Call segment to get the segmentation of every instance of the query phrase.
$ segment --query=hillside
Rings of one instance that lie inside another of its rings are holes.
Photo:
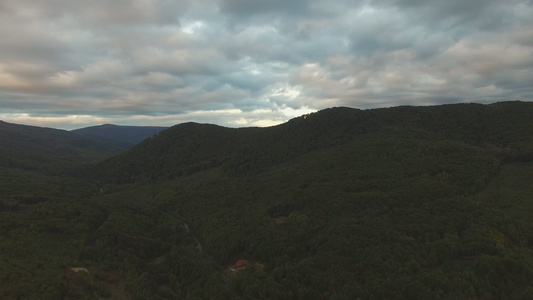
[[[95,163],[74,177],[47,176],[34,172],[0,169],[0,281],[0,298],[99,299],[533,299],[533,225],[530,220],[533,210],[533,103],[506,102],[488,105],[466,104],[425,107],[398,107],[369,110],[330,108],[269,128],[226,128],[214,125],[190,123],[176,125],[114,157]]]
[[[46,170],[52,172],[65,169],[70,165],[91,162],[120,153],[125,149],[114,142],[106,141],[99,139],[81,136],[67,131],[48,128],[15,124],[0,121],[0,167],[5,167],[32,170]]]
[[[471,104],[448,105],[429,107],[400,107],[362,111],[357,109],[343,108],[331,108],[307,116],[294,119],[282,125],[266,128],[228,128],[207,124],[187,123],[174,126],[158,135],[157,138],[147,140],[125,153],[109,160],[97,166],[96,176],[122,182],[134,181],[140,178],[167,179],[219,167],[228,175],[249,175],[310,152],[355,141],[364,134],[397,134],[397,138],[419,137],[431,141],[443,141],[460,142],[474,146],[508,148],[507,159],[531,160],[533,156],[531,148],[533,109],[532,103],[506,102],[489,105]]]
[[[116,142],[127,148],[131,147],[145,139],[153,136],[163,130],[167,129],[167,127],[143,126],[122,126],[110,124],[103,124],[103,125],[87,127],[73,130],[71,132],[82,135],[104,139]]]

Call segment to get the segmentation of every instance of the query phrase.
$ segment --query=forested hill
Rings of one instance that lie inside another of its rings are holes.
[[[76,178],[65,173],[54,177],[42,172],[0,167],[0,299],[334,299],[533,299],[533,184],[533,103],[505,102],[487,105],[463,104],[423,107],[399,107],[365,110],[338,107],[293,119],[278,126],[263,128],[226,128],[214,125],[191,123],[176,125],[114,157],[89,166],[79,166]],[[54,157],[56,150],[44,148],[60,132],[43,130],[40,138],[29,134],[11,147],[42,149],[43,154],[34,158],[34,164]]]
[[[498,103],[489,105],[475,104],[459,104],[423,107],[413,107],[407,106],[379,109],[363,110],[341,107],[327,109],[291,120],[281,125],[265,128],[227,128],[207,124],[187,123],[174,126],[152,139],[148,139],[129,151],[98,165],[92,172],[93,176],[120,182],[134,181],[141,178],[148,179],[167,179],[219,167],[229,175],[244,175],[253,174],[313,151],[352,142],[362,137],[380,136],[389,134],[392,139],[411,138],[420,138],[432,141],[459,141],[469,145],[479,145],[506,148],[506,159],[517,159],[528,160],[532,159],[531,147],[533,132],[533,103],[515,101]]]
[[[18,168],[20,169],[48,171],[56,172],[61,169],[65,169],[73,164],[91,162],[115,155],[126,149],[113,142],[82,136],[63,130],[48,128],[15,124],[0,121],[0,167]]]
[[[71,132],[82,135],[106,139],[112,141],[118,142],[125,147],[129,148],[142,141],[143,140],[156,134],[163,130],[167,129],[167,127],[145,126],[122,126],[110,124],[103,124],[103,125],[87,127],[74,130]]]

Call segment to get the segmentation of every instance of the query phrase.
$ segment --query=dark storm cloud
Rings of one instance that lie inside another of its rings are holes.
[[[0,2],[0,118],[25,123],[70,127],[101,122],[172,125],[179,122],[193,120],[235,126],[276,124],[302,113],[337,105],[366,108],[407,104],[422,105],[456,102],[490,102],[510,99],[533,100],[533,63],[533,5],[532,1],[462,0],[440,1],[394,0],[384,1],[304,0],[287,1],[233,0],[172,1],[168,0],[75,1],[71,0],[7,0]]]

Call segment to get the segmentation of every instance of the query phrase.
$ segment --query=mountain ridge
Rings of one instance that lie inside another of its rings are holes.
[[[521,154],[520,140],[524,135],[533,134],[533,130],[528,121],[533,119],[533,103],[519,102],[503,102],[488,105],[478,104],[460,104],[420,107],[403,106],[399,107],[362,110],[345,107],[330,108],[292,119],[285,123],[270,127],[229,128],[211,124],[201,124],[192,122],[175,125],[153,137],[145,140],[126,152],[101,163],[97,168],[109,171],[109,175],[97,174],[104,177],[119,177],[130,182],[134,177],[155,178],[170,178],[194,173],[200,171],[220,167],[228,174],[241,175],[251,174],[269,166],[278,164],[309,152],[353,141],[360,135],[375,132],[396,130],[403,135],[413,134],[435,141],[442,140],[461,141],[471,145],[490,144],[495,147],[513,147],[516,157],[521,155],[523,159],[529,159],[531,155],[528,150]],[[524,128],[509,127],[514,122]]]
[[[0,151],[1,155],[0,166],[27,169],[48,169],[49,171],[66,168],[72,164],[95,161],[117,154],[125,150],[125,148],[113,142],[95,138],[82,136],[65,130],[43,127],[16,124],[0,121]],[[57,168],[58,164],[63,167]]]
[[[98,125],[71,130],[71,132],[82,135],[101,138],[119,143],[125,147],[130,148],[136,144],[147,138],[159,133],[159,132],[168,128],[169,127],[155,126],[127,126],[111,124],[101,124],[103,125]]]

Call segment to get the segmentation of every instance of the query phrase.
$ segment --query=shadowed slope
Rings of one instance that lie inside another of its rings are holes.
[[[140,126],[122,126],[110,124],[103,124],[105,125],[94,126],[73,130],[71,132],[82,135],[105,139],[119,143],[125,147],[129,148],[149,137],[151,137],[168,128],[169,127]]]
[[[71,164],[94,161],[117,154],[125,149],[115,143],[78,135],[67,131],[54,129],[23,125],[13,124],[0,121],[0,166],[15,168],[38,170],[56,171]]]

